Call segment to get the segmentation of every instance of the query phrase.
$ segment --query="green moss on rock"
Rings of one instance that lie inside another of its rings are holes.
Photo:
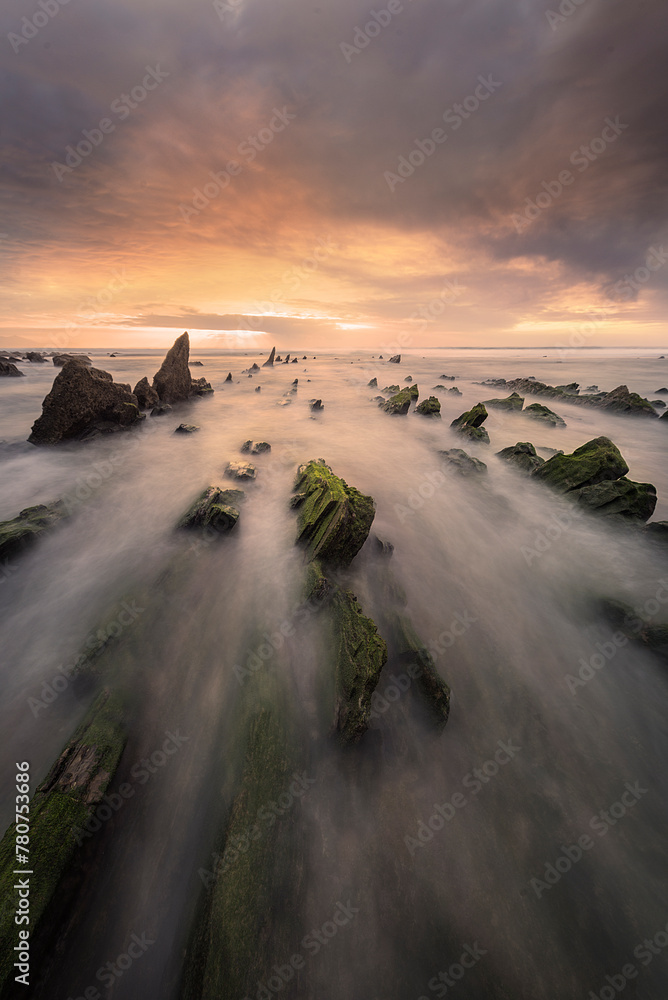
[[[416,408],[416,413],[429,417],[441,417],[441,404],[437,397],[431,396],[427,399],[422,401]]]
[[[232,489],[224,490],[217,486],[209,486],[196,499],[179,521],[177,527],[183,529],[210,529],[223,534],[235,527],[240,515],[239,506],[243,501],[245,496],[244,491]]]
[[[599,437],[586,443],[571,454],[555,455],[534,471],[533,475],[553,488],[564,493],[610,480],[616,480],[625,475],[629,470],[627,465],[618,449],[611,440],[605,437]]]
[[[69,517],[69,512],[62,500],[46,505],[38,505],[24,509],[12,520],[0,522],[0,559],[14,558],[30,546],[43,534],[64,518]]]
[[[298,507],[298,542],[305,545],[309,559],[319,559],[332,566],[345,567],[349,565],[366,540],[375,515],[373,498],[363,494],[343,481],[320,459],[299,467],[294,487],[296,494],[306,494]]]
[[[387,647],[377,630],[374,622],[363,614],[355,595],[348,591],[338,591],[333,598],[331,608],[334,639],[336,682],[336,703],[334,728],[344,742],[357,742],[368,728],[371,706],[371,697],[377,685],[381,670],[387,660]]]

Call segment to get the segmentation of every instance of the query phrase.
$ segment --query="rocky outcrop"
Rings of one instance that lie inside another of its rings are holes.
[[[451,427],[460,434],[476,442],[490,444],[489,436],[486,430],[482,425],[489,415],[483,403],[478,403],[469,411],[467,411],[457,418],[451,423]]]
[[[243,453],[249,453],[255,455],[265,453],[271,451],[271,445],[266,442],[253,442],[252,440],[248,440],[241,446],[240,451]]]
[[[234,528],[240,516],[239,506],[246,497],[243,491],[234,489],[224,490],[217,486],[208,486],[195,500],[179,521],[177,527],[183,529],[207,529],[223,534]]]
[[[644,523],[653,515],[657,502],[656,488],[651,484],[635,483],[622,476],[619,480],[602,482],[573,491],[568,494],[568,497],[597,515],[620,518],[633,522]]]
[[[206,395],[213,391],[209,383],[204,378],[196,379],[192,378],[189,367],[189,334],[185,331],[174,343],[168,352],[159,370],[155,375],[153,381],[153,388],[157,393],[161,403],[173,404],[185,402],[194,397]]]
[[[324,406],[321,399],[312,398],[314,399],[309,400],[309,405],[311,412],[318,412],[323,410]]]
[[[71,361],[88,366],[92,366],[92,361],[88,356],[71,354],[57,354],[53,356],[53,364],[57,367],[62,367],[66,364]]]
[[[235,461],[227,464],[224,473],[227,477],[237,480],[244,480],[251,481],[255,479],[257,470],[251,463],[245,462],[239,462]]]
[[[149,383],[147,377],[144,377],[138,381],[133,390],[133,393],[137,398],[140,409],[151,409],[159,404],[159,397],[157,392]]]
[[[363,494],[335,475],[324,460],[320,459],[299,467],[294,487],[295,497],[293,502],[298,508],[298,541],[305,546],[309,559],[318,559],[326,565],[344,568],[348,566],[365,542],[375,515],[373,498]]]
[[[518,412],[522,410],[524,403],[524,398],[514,391],[509,397],[484,400],[484,406],[507,411]]]
[[[332,630],[332,644],[335,660],[335,704],[333,728],[342,741],[348,743],[357,742],[368,729],[371,709],[371,699],[379,680],[382,669],[387,661],[387,647],[380,635],[373,620],[364,615],[355,595],[348,590],[338,590],[333,596],[331,602]]]
[[[383,411],[392,415],[407,415],[411,402],[418,396],[412,391],[418,386],[410,386],[398,392],[383,403],[381,407]]]
[[[392,363],[399,364],[401,361],[401,355],[399,354],[400,355],[393,356],[389,358],[389,362]]]
[[[367,383],[368,387],[372,387],[377,388],[378,382],[377,384],[377,379],[378,378],[374,377]]]
[[[547,407],[539,403],[535,403],[526,407],[524,411],[525,415],[546,425],[552,427],[567,427],[566,423],[562,418]]]
[[[455,448],[452,449],[439,451],[438,453],[447,465],[451,466],[455,470],[462,476],[467,477],[483,474],[487,472],[487,465],[478,459],[471,456],[461,449]]]
[[[656,417],[657,415],[648,400],[635,393],[630,392],[626,385],[620,385],[609,393],[599,392],[580,396],[577,382],[554,387],[530,378],[521,378],[506,383],[507,387],[522,393],[530,393],[551,398],[557,398],[571,404],[592,407],[635,416]]]
[[[233,381],[232,373],[230,371],[224,381],[227,383],[229,383]]]
[[[51,390],[43,401],[42,414],[33,425],[29,441],[35,445],[53,444],[69,440],[87,440],[102,434],[125,430],[137,425],[145,417],[140,413],[137,397],[113,382],[112,377],[109,373],[74,362],[67,362],[56,377]]]
[[[200,427],[198,425],[194,425],[185,423],[181,423],[181,424],[177,426],[174,432],[176,434],[192,434],[199,431]]]
[[[0,560],[12,559],[34,544],[37,539],[61,520],[68,516],[68,511],[62,500],[46,505],[38,505],[24,509],[15,518],[0,523]]]
[[[0,360],[0,377],[24,377],[24,373],[19,370],[16,365],[8,361]]]
[[[613,481],[625,476],[629,468],[618,449],[611,440],[605,437],[599,437],[588,442],[570,454],[555,455],[534,472],[534,476],[560,492],[564,493],[590,486],[606,481]]]
[[[418,404],[415,412],[426,417],[441,417],[441,404],[437,397],[433,396],[432,395]]]
[[[263,367],[273,366],[276,354],[276,350],[275,347],[272,347],[271,352],[267,360],[263,363]]]
[[[545,464],[545,460],[536,454],[536,450],[532,443],[528,442],[519,442],[514,446],[506,448],[497,453],[497,456],[522,470],[522,471],[531,473]]]
[[[46,363],[46,358],[42,356],[39,352],[27,352],[26,356],[26,360],[32,363]]]

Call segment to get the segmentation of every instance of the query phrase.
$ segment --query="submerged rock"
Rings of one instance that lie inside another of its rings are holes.
[[[401,387],[398,385],[390,385],[385,387],[381,391],[385,393],[389,393],[393,394],[401,392]]]
[[[531,472],[540,467],[545,463],[544,459],[537,455],[536,450],[532,443],[528,442],[519,442],[514,446],[505,448],[496,453],[498,457],[516,466],[522,470],[527,472]]]
[[[415,412],[428,417],[441,417],[441,404],[437,397],[433,396],[432,395],[418,404]]]
[[[29,440],[33,445],[52,444],[68,440],[86,440],[101,434],[129,429],[145,419],[144,415],[140,413],[137,397],[113,382],[112,377],[109,373],[71,361],[65,364],[55,379],[51,390],[43,401],[42,412],[33,425]]]
[[[310,409],[312,412],[317,411],[323,411],[324,407],[321,399],[310,399],[309,402]]]
[[[155,375],[153,381],[153,389],[157,392],[160,402],[164,403],[173,404],[187,401],[193,397],[208,394],[213,391],[209,383],[203,378],[196,380],[192,378],[189,368],[189,334],[185,331],[174,343],[168,352],[159,370]]]
[[[378,378],[374,377],[367,383],[368,387],[377,387],[378,383],[377,384],[377,379]]]
[[[240,451],[243,453],[250,453],[256,455],[271,451],[271,445],[266,442],[253,442],[252,440],[248,440],[241,446]]]
[[[175,429],[174,433],[187,434],[191,434],[199,431],[200,427],[197,425],[182,423]]]
[[[389,358],[389,362],[399,364],[401,361],[401,355],[399,354],[400,355],[393,356]]]
[[[539,421],[551,427],[567,427],[566,422],[558,415],[545,406],[539,403],[535,403],[525,407],[524,414],[532,419]]]
[[[524,405],[524,398],[514,391],[510,396],[503,398],[490,399],[483,402],[485,406],[507,411],[520,412]]]
[[[644,523],[654,514],[657,501],[656,489],[653,485],[644,483],[635,483],[623,477],[613,481],[605,481],[570,492],[568,497],[598,515],[611,516]]]
[[[0,377],[24,377],[24,373],[19,370],[16,365],[8,361],[0,360]]]
[[[27,352],[26,356],[26,360],[32,363],[46,363],[46,358],[42,356],[39,352]]]
[[[557,490],[564,493],[603,482],[617,480],[628,473],[629,468],[618,449],[611,440],[605,437],[599,437],[588,442],[570,454],[555,455],[533,472],[535,476]]]
[[[194,360],[196,361],[190,361],[189,364],[191,366],[203,366],[202,362],[198,360]]]
[[[461,475],[465,477],[482,474],[487,472],[487,465],[478,459],[467,454],[464,450],[457,448],[450,449],[437,452],[447,464],[451,466]]]
[[[137,398],[140,409],[151,409],[159,404],[159,398],[157,392],[150,385],[147,378],[145,377],[138,381],[134,388],[133,393]]]
[[[195,500],[179,521],[177,527],[183,529],[208,528],[220,533],[229,532],[236,524],[240,515],[239,507],[245,498],[244,491],[232,489],[224,490],[217,486],[208,486]]]
[[[668,623],[654,623],[651,618],[645,617],[640,609],[636,609],[625,603],[617,600],[605,598],[599,602],[599,609],[611,626],[632,641],[636,641],[664,661],[668,659]]]
[[[375,515],[373,498],[363,494],[335,475],[323,459],[300,466],[294,485],[294,492],[301,497],[298,507],[298,541],[306,546],[308,557],[333,566],[348,567],[366,540]]]
[[[13,558],[29,547],[41,536],[61,520],[69,516],[69,512],[62,500],[53,503],[26,508],[11,520],[0,522],[0,560]]]
[[[450,426],[460,434],[476,442],[490,444],[489,436],[486,430],[482,425],[489,415],[483,403],[478,403],[469,411],[467,411],[453,421]]]
[[[333,618],[333,646],[335,657],[335,675],[336,695],[334,721],[334,730],[345,743],[356,743],[368,729],[371,711],[371,699],[377,685],[383,667],[387,661],[387,645],[380,635],[373,620],[365,616],[354,594],[346,590],[338,590],[331,599],[331,611]]]
[[[231,462],[227,464],[224,473],[227,477],[238,480],[254,480],[256,477],[256,468],[252,464],[245,462]]]

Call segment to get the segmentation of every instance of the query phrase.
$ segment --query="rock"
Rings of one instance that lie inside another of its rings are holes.
[[[46,359],[40,353],[36,352],[27,352],[26,356],[26,360],[32,363],[46,363]]]
[[[544,465],[545,460],[537,455],[535,447],[529,442],[519,442],[514,446],[506,448],[495,454],[499,457],[526,472],[532,472]]]
[[[665,401],[661,400],[650,400],[651,404],[656,408],[665,409],[666,405]]]
[[[297,358],[293,358],[291,362],[292,363],[298,363],[298,359]]]
[[[619,413],[656,418],[657,415],[648,400],[635,393],[631,393],[625,385],[620,386],[608,393],[598,393],[584,396],[578,395],[579,390],[577,383],[553,387],[530,378],[528,379],[517,379],[507,383],[508,387],[521,392],[527,392],[554,398],[560,398],[565,402],[604,409]]]
[[[428,417],[441,417],[441,404],[437,397],[433,396],[432,395],[418,404],[415,412]]]
[[[599,437],[588,442],[570,454],[555,455],[532,473],[537,477],[558,491],[564,493],[603,482],[617,480],[630,471],[620,452],[611,440],[605,437]]]
[[[377,554],[388,558],[391,557],[394,551],[394,546],[392,543],[383,541],[377,536],[373,536],[372,538]]]
[[[203,366],[202,362],[198,360],[194,360],[196,361],[190,361],[189,364],[191,366]]]
[[[184,529],[200,528],[205,529],[212,529],[220,534],[230,531],[236,525],[240,515],[239,507],[245,498],[244,491],[234,489],[224,490],[217,486],[209,486],[199,495],[179,521],[177,527]]]
[[[164,403],[173,404],[187,401],[194,396],[203,395],[212,391],[210,385],[205,379],[193,380],[188,366],[189,354],[189,334],[185,331],[174,343],[168,352],[159,370],[155,375],[153,381],[153,389],[157,392],[160,402]]]
[[[275,347],[272,347],[271,352],[267,360],[263,363],[263,367],[273,366],[276,354],[276,350]]]
[[[251,481],[256,478],[256,468],[252,464],[245,462],[229,462],[226,467],[224,474],[229,478],[240,480],[246,480]]]
[[[443,374],[440,377],[441,379],[451,381],[455,381],[457,377],[449,375]]]
[[[595,393],[599,392],[599,387],[596,385],[593,385],[586,387],[585,392],[595,392]]]
[[[0,523],[0,560],[12,559],[29,547],[43,534],[61,520],[70,515],[63,501],[60,500],[46,505],[38,505],[24,509],[15,518]]]
[[[255,389],[255,392],[260,392],[262,387],[261,386],[257,386]]]
[[[628,414],[636,416],[657,417],[655,412],[648,400],[635,393],[630,393],[626,385],[622,385],[605,395],[595,404],[601,408],[615,412]]]
[[[413,380],[411,376],[406,376],[408,377],[405,377],[404,381],[408,383],[411,383]]]
[[[232,374],[230,371],[224,381],[227,383],[228,382],[232,382],[233,380]]]
[[[266,442],[254,442],[248,439],[241,447],[240,451],[243,453],[250,453],[255,455],[265,453],[271,451],[271,445]]]
[[[520,412],[524,405],[524,398],[517,393],[513,392],[510,396],[503,398],[490,399],[483,402],[485,406],[507,411]]]
[[[401,391],[400,385],[391,385],[384,388],[381,392],[394,394]]]
[[[542,404],[535,403],[526,407],[524,411],[525,415],[533,419],[552,427],[566,427],[566,422],[558,415]]]
[[[668,389],[667,387],[663,387],[658,389],[654,392],[657,394],[667,394],[668,396]]]
[[[90,358],[84,355],[62,354],[55,354],[53,357],[53,364],[57,367],[62,367],[68,362],[73,361],[83,365],[91,366],[92,362]]]
[[[280,400],[279,400],[276,405],[281,406],[286,406],[291,404],[293,399],[289,398],[285,398]]]
[[[257,372],[261,370],[259,366],[255,362],[251,367],[251,368],[243,370],[241,374],[251,374]],[[231,377],[225,381],[232,381]],[[231,372],[228,374],[231,376]]]
[[[377,384],[377,379],[378,378],[374,377],[367,383],[368,387],[377,387],[378,383]]]
[[[151,412],[151,416],[155,417],[169,414],[172,411],[172,407],[168,404],[159,404],[153,408]]]
[[[310,411],[323,411],[324,407],[321,399],[313,399],[309,401]]]
[[[387,646],[379,634],[373,620],[365,616],[354,594],[345,590],[338,590],[331,600],[331,612],[333,619],[333,641],[331,645],[335,655],[335,674],[336,696],[334,719],[334,728],[340,739],[347,743],[357,742],[368,729],[371,715],[371,698],[376,687],[383,667],[387,661]]]
[[[292,383],[293,386],[297,386],[298,384],[298,378],[295,378]]]
[[[453,421],[450,426],[462,435],[480,443],[490,443],[489,435],[486,430],[482,425],[489,415],[483,403],[478,403],[469,411],[467,411]]]
[[[652,484],[636,483],[623,477],[613,481],[605,481],[569,492],[568,497],[597,515],[612,516],[633,521],[645,522],[653,515],[657,501],[656,489]]]
[[[191,434],[199,431],[200,427],[196,425],[182,423],[175,429],[174,433]]]
[[[391,397],[383,403],[382,407],[383,411],[392,415],[407,415],[411,402],[415,398],[412,391],[413,387],[407,387]]]
[[[644,532],[652,538],[650,539],[666,543],[668,541],[668,521],[656,521],[645,524]]]
[[[347,567],[365,542],[375,515],[375,509],[372,497],[364,495],[335,475],[323,459],[300,466],[294,485],[294,492],[304,496],[298,506],[298,541],[306,546],[308,557],[336,567]]]
[[[599,602],[599,610],[614,629],[623,633],[626,638],[637,642],[664,661],[668,660],[668,624],[654,624],[651,618],[646,618],[641,611],[619,601],[605,598]]]
[[[159,398],[157,393],[149,383],[147,378],[145,377],[138,382],[134,388],[133,393],[137,398],[140,409],[149,409],[155,407],[159,404]]]
[[[399,354],[400,355],[393,356],[389,358],[389,362],[399,364],[401,361],[401,355]]]
[[[437,452],[447,464],[451,466],[461,475],[465,477],[482,474],[487,472],[487,465],[483,462],[467,454],[464,450],[456,448]]]
[[[453,394],[459,396],[463,395],[462,394],[458,387],[454,386],[447,390],[448,394]]]
[[[0,377],[24,377],[24,373],[19,370],[16,365],[10,362],[0,360]]]
[[[65,364],[55,379],[51,390],[43,401],[42,412],[33,425],[29,440],[33,444],[53,444],[67,440],[83,440],[102,434],[129,429],[145,419],[144,415],[140,413],[137,397],[114,383],[109,373],[72,361]]]

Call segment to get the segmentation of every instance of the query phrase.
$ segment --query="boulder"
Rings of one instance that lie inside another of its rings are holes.
[[[413,381],[412,377],[410,376],[406,376],[404,379],[405,382],[410,383]]]
[[[514,446],[506,448],[497,453],[497,456],[526,472],[532,472],[544,464],[545,460],[537,455],[535,447],[529,442],[519,442]]]
[[[15,518],[0,523],[0,561],[13,558],[29,547],[43,534],[59,521],[68,516],[69,512],[61,500],[45,505],[38,505],[24,509]]]
[[[174,343],[168,352],[159,370],[155,375],[153,381],[153,388],[157,393],[161,403],[173,404],[187,401],[193,397],[207,394],[212,392],[211,385],[203,378],[193,381],[189,368],[189,334],[185,331]]]
[[[392,415],[406,415],[415,396],[412,391],[414,387],[410,386],[400,391],[382,404],[383,411]]]
[[[464,450],[457,448],[440,451],[438,453],[446,463],[461,475],[465,477],[482,474],[487,472],[487,465],[483,462],[467,454]]]
[[[377,379],[378,378],[374,377],[367,383],[368,387],[376,387],[377,389],[378,382],[377,384]]]
[[[611,440],[605,437],[599,437],[588,442],[570,454],[555,455],[534,471],[534,475],[558,491],[564,493],[590,486],[606,481],[613,481],[625,476],[629,469],[620,452]]]
[[[174,433],[185,434],[191,434],[196,432],[200,429],[198,425],[186,424],[187,423],[182,423],[175,429]]]
[[[613,481],[605,481],[569,492],[569,498],[598,515],[618,517],[626,520],[644,523],[653,515],[657,501],[656,489],[653,485],[644,483],[635,483],[623,477]]]
[[[298,541],[306,546],[308,557],[333,566],[347,567],[365,542],[375,515],[375,510],[373,498],[363,494],[335,475],[324,460],[320,459],[299,467],[293,490],[300,498],[298,505]]]
[[[528,406],[524,409],[524,414],[534,420],[536,420],[551,427],[566,427],[566,422],[558,415],[542,404],[535,403]]]
[[[503,398],[490,399],[483,402],[485,406],[507,411],[518,412],[522,410],[524,403],[524,398],[517,393],[513,392],[510,396]]]
[[[321,399],[311,399],[309,402],[310,409],[313,413],[313,411],[323,411],[324,407]]]
[[[395,394],[401,391],[401,387],[398,385],[389,385],[382,390],[382,392],[387,393]]]
[[[443,374],[439,376],[441,379],[451,381],[455,381],[457,377],[449,375]]]
[[[389,362],[399,364],[401,361],[401,355],[399,354],[400,355],[393,356],[389,358]]]
[[[202,362],[198,360],[194,360],[196,361],[190,361],[189,364],[191,366],[203,366]]]
[[[24,377],[24,373],[19,370],[16,365],[8,361],[4,361],[0,360],[0,377]]]
[[[84,355],[64,354],[55,354],[53,357],[53,364],[57,367],[62,367],[68,362],[73,361],[83,365],[91,366],[92,362],[90,358]]]
[[[248,453],[256,455],[271,451],[271,445],[266,442],[254,442],[251,440],[247,440],[241,447],[241,453]]]
[[[246,480],[251,481],[256,478],[256,468],[252,464],[245,462],[229,462],[226,467],[224,474],[229,478],[237,480]]]
[[[486,430],[482,425],[489,415],[483,403],[478,403],[469,411],[467,411],[453,421],[450,426],[460,434],[476,442],[490,444],[489,436]]]
[[[661,400],[650,400],[651,403],[655,408],[664,409],[666,408],[666,404],[665,401]]]
[[[667,387],[663,387],[658,389],[655,391],[655,394],[664,394],[668,395],[668,389]]]
[[[441,404],[437,397],[433,396],[432,395],[418,404],[415,412],[428,417],[441,417]]]
[[[230,371],[224,381],[227,383],[228,382],[232,382],[233,380],[232,374]]]
[[[159,398],[157,393],[149,383],[146,376],[138,382],[134,388],[133,393],[137,398],[140,409],[151,409],[159,404]]]
[[[38,352],[27,352],[26,357],[27,361],[34,363],[46,363],[46,359]]]
[[[62,441],[87,439],[106,433],[129,429],[145,419],[144,415],[140,413],[137,397],[114,383],[109,373],[93,368],[89,368],[76,361],[66,363],[55,379],[51,390],[43,401],[42,412],[33,425],[29,440],[33,445],[54,444]]]
[[[229,532],[236,524],[240,515],[239,507],[245,497],[244,491],[234,489],[224,490],[217,486],[209,486],[199,495],[182,517],[178,523],[177,528],[188,529],[198,528],[205,529],[211,529],[219,533]]]
[[[276,350],[275,347],[272,347],[271,352],[267,360],[263,363],[263,367],[273,366],[276,354]]]

